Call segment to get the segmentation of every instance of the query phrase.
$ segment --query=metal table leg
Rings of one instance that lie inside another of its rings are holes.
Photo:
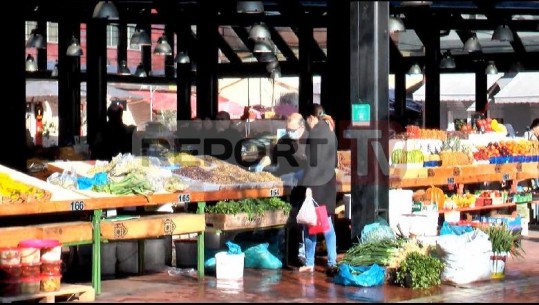
[[[92,285],[95,290],[96,295],[100,295],[101,291],[101,233],[100,226],[102,214],[102,210],[94,210],[92,221],[93,232],[92,265]]]
[[[201,278],[205,277],[204,276],[204,248],[205,250],[204,242],[204,238],[205,234],[204,231],[198,233],[197,240],[197,266],[198,276]],[[206,203],[204,202],[198,202],[197,213],[198,214],[204,214]]]

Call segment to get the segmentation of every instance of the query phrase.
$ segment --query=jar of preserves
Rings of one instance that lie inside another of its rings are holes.
[[[20,259],[22,264],[35,264],[40,262],[40,248],[32,247],[20,247],[21,252],[20,253]]]
[[[49,274],[42,274],[41,279],[41,291],[44,292],[51,292],[60,290],[61,280],[61,275]]]
[[[41,263],[36,263],[32,264],[21,264],[21,276],[24,278],[31,278],[40,276],[41,272]]]
[[[28,277],[26,278],[21,278],[20,283],[20,290],[21,294],[36,294],[40,292],[40,287],[41,277]]]
[[[18,265],[12,265],[0,266],[0,281],[5,280],[9,281],[10,280],[18,280],[21,276],[21,266],[20,264]]]
[[[60,275],[61,273],[62,261],[56,261],[54,262],[42,262],[41,265],[41,273],[44,274],[55,274]]]
[[[51,262],[60,261],[61,259],[61,251],[62,253],[60,241],[55,240],[42,240],[41,257],[41,261],[44,262]]]
[[[15,265],[19,265],[20,263],[20,249],[15,247],[10,247],[6,248],[0,248],[0,266]]]

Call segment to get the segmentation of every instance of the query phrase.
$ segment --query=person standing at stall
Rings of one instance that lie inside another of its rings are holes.
[[[132,125],[130,126],[123,123],[123,107],[120,103],[112,102],[107,111],[108,120],[102,130],[97,134],[95,143],[91,153],[94,160],[111,160],[112,158],[120,153],[132,153],[132,138],[136,127]]]
[[[306,146],[306,152],[308,163],[302,180],[301,185],[312,190],[312,198],[320,205],[325,205],[328,213],[329,230],[324,235],[327,251],[327,267],[326,272],[329,277],[337,273],[337,264],[336,235],[333,223],[333,216],[335,212],[336,204],[337,188],[335,168],[337,167],[337,139],[334,132],[334,122],[325,113],[320,105],[314,104],[307,119],[307,123],[310,128],[309,135]],[[304,226],[305,246],[306,261],[305,266],[299,268],[299,272],[313,272],[317,239],[317,235],[310,235],[307,226]]]

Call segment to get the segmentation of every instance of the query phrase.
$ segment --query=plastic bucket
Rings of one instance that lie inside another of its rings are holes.
[[[229,254],[226,252],[219,252],[215,254],[216,266],[216,279],[243,279],[244,261],[245,253],[235,254]]]

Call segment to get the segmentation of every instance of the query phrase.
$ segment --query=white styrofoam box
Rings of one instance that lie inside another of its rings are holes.
[[[242,279],[243,277],[245,253],[235,254],[229,254],[225,251],[216,253],[215,257],[216,263],[216,278],[219,279],[230,279],[228,280]]]
[[[445,211],[444,214],[444,220],[449,223],[455,223],[460,221],[460,213],[458,210],[454,210],[452,211]]]
[[[398,226],[399,224],[403,235],[406,236],[414,235],[417,236],[433,236],[438,235],[438,212],[421,212],[423,213],[405,214],[401,215],[397,224]]]
[[[345,194],[343,198],[343,201],[345,209],[345,218],[347,219],[351,219],[351,212],[352,214],[351,207],[351,194]]]
[[[397,226],[403,214],[408,214],[412,213],[413,197],[413,190],[408,190],[397,189],[393,190],[389,190],[389,202],[388,221],[390,226],[394,232],[398,232]]]

